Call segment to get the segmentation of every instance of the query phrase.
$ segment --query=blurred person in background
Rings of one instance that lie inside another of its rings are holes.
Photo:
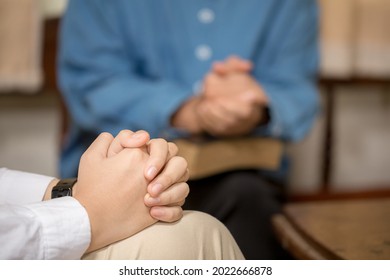
[[[145,129],[154,137],[173,139],[204,135],[216,139],[256,135],[288,141],[302,140],[312,125],[318,110],[316,79],[318,63],[317,36],[318,10],[316,0],[212,1],[144,1],[71,0],[62,21],[60,51],[58,62],[60,87],[71,116],[72,122],[61,160],[61,175],[67,177],[77,175],[78,159],[100,131],[108,131],[114,134],[125,128],[133,130]],[[283,160],[279,170],[272,172],[257,170],[240,170],[227,172],[199,180],[188,181],[192,191],[184,207],[207,212],[216,217],[228,227],[247,259],[269,259],[288,258],[274,236],[270,221],[272,215],[280,211],[283,190],[288,168],[288,160]]]

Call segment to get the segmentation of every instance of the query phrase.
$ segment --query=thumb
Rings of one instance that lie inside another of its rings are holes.
[[[123,150],[125,148],[139,148],[146,145],[149,142],[150,138],[149,134],[145,131],[141,130],[136,132],[134,132],[130,130],[122,130],[115,138],[112,142],[109,148],[107,155],[109,157],[113,156],[117,154]]]
[[[85,153],[90,155],[99,157],[100,158],[106,158],[107,156],[108,150],[114,138],[110,133],[104,132],[99,135],[89,147],[86,151]]]

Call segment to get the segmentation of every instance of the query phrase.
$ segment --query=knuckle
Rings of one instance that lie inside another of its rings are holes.
[[[148,132],[144,130],[140,129],[142,130],[138,130],[134,132],[137,133],[144,133],[148,136],[150,136]],[[132,132],[134,131],[129,130]]]
[[[166,174],[164,177],[165,184],[166,186],[170,186],[174,184],[174,178],[170,175]]]
[[[166,193],[162,195],[162,199],[165,205],[171,204],[175,202],[175,194],[171,192],[166,192]]]
[[[177,164],[181,167],[185,169],[188,169],[188,164],[187,160],[183,157],[179,156],[176,156],[174,157],[177,162]]]
[[[190,188],[188,184],[186,183],[184,183],[186,188],[185,197],[185,198],[188,197],[188,196],[190,192]]]
[[[171,222],[175,220],[175,216],[174,209],[171,209],[174,207],[163,207],[166,208],[163,213],[160,218],[160,220],[162,220],[166,222]]]
[[[153,138],[155,139],[151,139],[148,144],[150,150],[151,149],[168,149],[168,143],[165,139],[161,138]]]
[[[133,154],[133,158],[134,156],[135,158],[140,160],[141,158],[142,160],[145,154],[141,149],[137,148],[132,150]]]
[[[188,181],[190,177],[190,171],[188,167],[187,166],[184,177],[183,178],[184,181]]]
[[[99,134],[99,138],[103,138],[112,139],[113,137],[110,133],[106,132],[103,132]]]
[[[186,200],[185,199],[181,201],[177,204],[180,206],[181,208],[185,203]]]
[[[137,148],[132,148],[134,149],[126,149],[122,151],[123,154],[124,152],[128,160],[131,164],[137,163],[143,160],[145,155],[145,154],[141,149]]]
[[[172,190],[162,194],[161,196],[163,203],[163,204],[168,205],[177,204],[184,200],[188,197],[190,191],[189,187],[187,183],[182,182],[175,185],[175,186]]]
[[[175,210],[174,216],[173,218],[174,220],[178,220],[182,218],[183,216],[183,211],[181,207],[176,207]]]
[[[178,146],[174,143],[173,142],[169,142],[168,145],[170,154],[174,156],[178,154],[179,150]]]
[[[188,197],[190,191],[189,186],[188,184],[183,182],[184,183],[180,183],[180,189],[181,190],[177,191],[176,196],[177,197],[173,198],[172,197],[172,202],[176,202],[181,201],[187,197]],[[173,201],[174,198],[176,200],[174,201]]]
[[[167,142],[165,139],[161,138],[155,138],[150,141],[153,142],[151,141],[156,142],[162,144],[163,144]]]
[[[171,211],[168,211],[167,219],[172,222],[178,220],[182,217],[182,211],[179,210],[182,208],[176,207],[170,207],[172,208]]]
[[[118,135],[119,136],[125,138],[129,137],[134,133],[130,130],[126,129],[122,130],[121,130]]]

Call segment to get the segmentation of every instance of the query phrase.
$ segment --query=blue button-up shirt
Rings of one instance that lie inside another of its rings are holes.
[[[253,133],[289,140],[300,140],[311,127],[318,108],[318,96],[316,88],[316,75],[318,63],[317,36],[317,4],[315,0],[162,0],[158,1],[144,0],[71,0],[62,22],[59,62],[59,78],[61,90],[73,120],[70,136],[66,143],[62,158],[62,176],[75,176],[78,161],[82,153],[99,132],[106,131],[116,134],[122,129],[146,130],[154,137],[176,136],[170,124],[171,117],[190,96],[197,93],[206,74],[214,61],[225,59],[232,54],[253,61],[254,67],[252,74],[265,91],[270,101],[270,123],[256,129]]]

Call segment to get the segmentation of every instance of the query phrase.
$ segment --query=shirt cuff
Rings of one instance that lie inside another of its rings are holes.
[[[63,197],[25,206],[34,212],[39,220],[42,227],[43,251],[44,259],[80,259],[89,246],[91,239],[91,230],[88,215],[85,209],[75,198],[69,197]]]
[[[6,169],[7,168],[0,168],[0,203],[5,204],[9,204],[20,205],[33,203],[41,201],[49,184],[54,178],[54,177],[47,176],[24,172]]]

